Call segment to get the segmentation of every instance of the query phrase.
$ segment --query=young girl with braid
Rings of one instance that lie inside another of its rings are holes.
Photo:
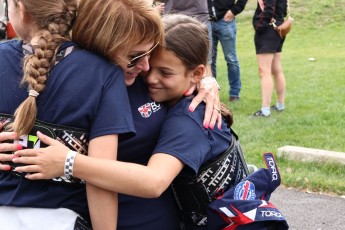
[[[118,222],[123,224],[130,220],[137,224],[127,228],[122,225],[117,229],[180,229],[179,219],[175,217],[178,213],[171,202],[171,183],[173,183],[173,190],[181,206],[186,229],[207,229],[207,204],[223,191],[238,183],[247,173],[244,159],[240,159],[241,153],[239,144],[234,134],[229,127],[232,123],[230,111],[223,106],[215,106],[214,110],[228,118],[228,122],[224,122],[220,128],[216,127],[209,129],[204,127],[203,122],[206,104],[202,102],[193,113],[189,110],[189,106],[194,96],[184,96],[184,92],[193,85],[201,81],[203,77],[207,60],[209,45],[207,28],[197,20],[185,15],[174,14],[164,16],[163,20],[165,28],[165,40],[161,45],[162,51],[150,59],[151,68],[144,80],[147,84],[150,96],[157,102],[162,102],[168,110],[163,122],[155,148],[148,154],[144,143],[139,146],[127,146],[136,149],[137,153],[149,158],[145,164],[145,160],[133,162],[113,161],[91,158],[77,153],[73,168],[73,175],[99,187],[131,196],[123,197],[124,204],[119,209],[120,214]],[[21,167],[16,170],[32,172],[27,178],[32,179],[40,179],[63,175],[67,148],[39,133],[42,141],[52,146],[40,151],[23,150],[17,153],[24,157],[13,159],[13,161],[35,165]],[[160,217],[143,223],[143,216]],[[135,208],[133,201],[143,205]],[[134,196],[152,199],[133,199]],[[207,173],[200,173],[205,170],[211,170]],[[153,127],[140,126],[147,129]],[[193,191],[192,195],[187,191]]]
[[[148,59],[158,48],[157,43],[162,41],[162,25],[160,16],[151,7],[146,5],[146,0],[106,0],[100,1],[80,0],[78,11],[73,32],[73,40],[77,42],[79,47],[91,50],[102,55],[112,62],[118,64],[123,70],[137,135],[133,138],[119,142],[118,159],[128,162],[146,164],[156,143],[163,120],[167,111],[166,107],[154,102],[149,96],[147,88],[139,75],[140,71],[147,71],[149,67]],[[46,87],[37,98],[38,108],[37,119],[50,122],[76,127],[85,127],[89,128],[96,123],[92,120],[96,109],[90,107],[94,104],[96,91],[98,86],[95,81],[104,71],[100,61],[95,61],[80,57],[80,52],[84,55],[85,51],[78,50],[66,56],[64,51],[57,54],[59,63],[52,67],[47,82]],[[0,143],[0,171],[0,177],[15,174],[21,175],[21,183],[28,185],[16,193],[15,199],[10,199],[7,203],[3,200],[14,193],[13,189],[3,190],[4,184],[0,184],[0,200],[4,206],[4,210],[11,206],[16,210],[18,206],[33,207],[44,207],[45,216],[36,215],[40,222],[40,228],[33,224],[34,229],[48,229],[47,221],[50,229],[64,229],[63,225],[57,224],[58,218],[52,222],[46,215],[51,216],[47,208],[66,207],[71,210],[75,210],[82,216],[87,216],[88,212],[83,186],[72,184],[68,189],[58,190],[50,196],[45,188],[55,192],[56,188],[46,184],[46,180],[32,183],[24,179],[30,174],[19,174],[19,167],[13,168],[8,165],[13,159],[13,154],[4,154],[4,151],[13,151],[25,144],[23,140],[14,144]],[[123,194],[119,194],[119,206],[118,229],[157,229],[174,230],[179,228],[180,224],[179,214],[171,192],[168,188],[159,198],[147,199]],[[0,74],[6,73],[6,83],[0,85],[0,113],[13,114],[19,103],[27,97],[27,88],[18,89],[21,71],[20,63],[23,56],[20,42],[11,42],[0,46],[0,69],[7,71]],[[204,127],[213,127],[219,114],[213,107],[213,103],[218,104],[219,98],[215,96],[218,91],[216,84],[208,84],[201,87],[198,94],[190,105],[192,111],[206,95],[207,107],[204,120]],[[104,226],[98,227],[98,221],[110,225],[117,219],[115,214],[110,218],[106,211],[110,206],[102,207],[99,198],[100,211],[90,206],[91,216],[102,215],[92,221],[94,229],[108,229]],[[119,120],[119,116],[113,116],[114,110],[120,110],[116,104],[109,107],[109,114],[97,113],[97,123],[103,122],[104,126],[110,125],[109,129],[113,128],[107,119]],[[33,129],[30,133],[31,146],[36,143],[34,151],[46,151],[59,152],[52,147],[37,149],[39,141],[35,137],[37,129]],[[23,224],[24,215],[14,221],[1,213],[0,218],[7,219],[1,223],[12,224]],[[13,132],[1,132],[0,137],[0,142],[9,139],[13,139]],[[91,119],[87,122],[77,111],[84,109],[88,111]],[[127,101],[120,96],[119,90],[114,89],[114,97],[118,103]],[[100,154],[111,148],[111,144],[105,145],[98,148]],[[76,149],[80,143],[73,139],[72,144],[78,145],[67,145],[71,149]],[[54,6],[50,5],[43,9],[33,5],[39,11],[45,12]],[[59,133],[61,139],[71,135],[64,135],[66,130]],[[20,95],[9,100],[8,95]],[[37,195],[35,200],[31,198],[33,192]],[[9,59],[7,51],[14,53]],[[61,89],[69,85],[68,92]],[[83,64],[83,70],[76,70]],[[55,94],[54,98],[50,98],[49,94]],[[61,148],[64,154],[65,148],[63,144]],[[121,109],[125,114],[126,106]],[[33,0],[32,4],[41,4]],[[18,182],[14,178],[13,186]],[[47,22],[53,19],[45,18]],[[24,229],[30,229],[26,224]],[[61,129],[54,129],[55,133]],[[65,217],[58,216],[65,221]],[[53,164],[52,169],[58,166]],[[78,192],[74,190],[81,187]],[[70,114],[68,119],[65,114]],[[78,134],[74,129],[73,134]],[[38,220],[33,218],[31,222]],[[100,78],[99,84],[103,83]],[[6,210],[9,215],[13,214]],[[99,109],[103,108],[101,103]],[[7,196],[2,196],[6,192]]]
[[[17,134],[19,147],[35,148],[40,147],[41,143],[36,136],[36,131],[39,130],[63,142],[72,149],[95,158],[116,159],[119,134],[124,137],[133,133],[134,129],[122,71],[105,59],[88,51],[78,48],[75,43],[71,42],[70,33],[76,15],[78,0],[8,0],[9,17],[14,28],[21,40],[8,41],[0,44],[0,115],[6,130],[12,130]],[[72,177],[61,177],[50,180],[30,181],[25,178],[25,174],[16,172],[8,164],[5,171],[0,171],[0,228],[21,230],[40,229],[60,230],[83,229],[91,229],[91,219],[93,229],[116,229],[117,201],[117,194],[99,188]],[[70,154],[69,159],[73,161],[74,155]]]

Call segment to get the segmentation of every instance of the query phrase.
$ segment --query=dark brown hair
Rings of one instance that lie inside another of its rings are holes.
[[[164,49],[174,52],[182,61],[187,69],[188,70],[194,69],[196,67],[201,64],[206,65],[210,45],[209,40],[207,27],[196,19],[189,16],[184,15],[180,14],[172,14],[163,16],[163,21],[165,32],[165,41],[163,44]]]
[[[165,30],[165,41],[163,44],[164,49],[174,52],[182,61],[185,66],[188,70],[194,69],[196,67],[201,64],[206,65],[209,49],[209,37],[208,33],[207,26],[203,24],[196,19],[189,16],[184,15],[180,14],[171,14],[163,16],[163,22]],[[220,103],[220,107],[221,113],[223,117],[227,123],[230,128],[233,123],[233,113],[224,103]]]

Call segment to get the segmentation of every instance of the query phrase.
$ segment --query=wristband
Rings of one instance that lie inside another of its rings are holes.
[[[71,179],[69,178],[73,177],[73,172],[74,162],[77,152],[75,151],[69,150],[66,157],[65,161],[64,174],[67,179]]]

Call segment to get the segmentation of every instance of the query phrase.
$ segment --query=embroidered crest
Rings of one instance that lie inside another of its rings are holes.
[[[146,103],[148,104],[143,105],[138,108],[138,111],[141,113],[142,117],[146,117],[145,118],[149,117],[152,113],[152,112],[151,108],[150,103]]]
[[[253,183],[247,180],[245,180],[237,185],[234,192],[234,199],[237,200],[254,200],[256,196],[255,191],[255,187]]]
[[[142,117],[147,118],[151,116],[151,114],[157,112],[159,109],[160,111],[161,106],[160,104],[155,102],[150,102],[152,103],[147,103],[139,107],[138,110],[140,113]]]

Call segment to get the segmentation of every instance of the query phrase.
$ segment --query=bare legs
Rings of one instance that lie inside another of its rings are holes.
[[[267,111],[262,111],[266,117],[270,114],[269,108],[271,104],[271,100],[273,92],[274,86],[277,94],[277,99],[278,103],[284,105],[286,88],[285,76],[282,70],[281,61],[281,52],[277,53],[273,53],[259,54],[258,53],[257,58],[259,68],[259,72],[261,80],[262,105],[262,107]],[[273,74],[273,79],[271,78]]]
[[[281,62],[281,51],[280,53],[276,53],[274,56],[272,66],[272,73],[274,77],[275,86],[277,95],[277,99],[278,103],[284,104],[285,99],[286,87],[286,83],[284,74],[282,69]]]

